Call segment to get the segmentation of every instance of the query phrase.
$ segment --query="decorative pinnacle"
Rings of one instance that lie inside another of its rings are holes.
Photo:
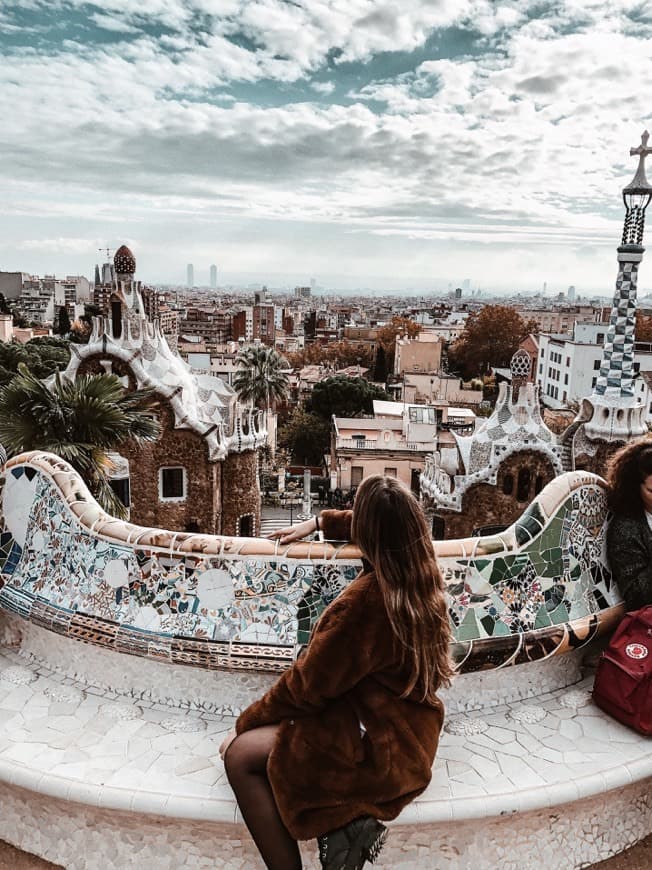
[[[649,134],[646,129],[641,136],[641,145],[636,148],[630,148],[630,156],[639,155],[639,163],[634,177],[631,183],[623,189],[623,194],[652,194],[652,186],[648,183],[645,172],[645,158],[652,153],[652,148],[648,147]]]

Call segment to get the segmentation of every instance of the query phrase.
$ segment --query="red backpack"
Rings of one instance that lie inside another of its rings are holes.
[[[599,660],[593,691],[593,698],[596,704],[616,719],[645,735],[652,735],[652,604],[626,614]]]

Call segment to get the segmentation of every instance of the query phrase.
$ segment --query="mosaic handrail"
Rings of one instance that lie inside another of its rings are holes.
[[[360,567],[360,552],[350,544],[299,542],[284,546],[270,540],[206,535],[140,527],[107,515],[71,466],[54,455],[36,451],[10,459],[0,476],[0,607],[63,635],[131,654],[200,667],[281,671],[308,639],[312,625],[329,602],[355,577]],[[608,518],[603,480],[586,472],[572,472],[552,480],[515,523],[500,535],[441,542],[434,544],[450,597],[450,614],[455,633],[454,653],[462,671],[504,667],[576,649],[615,624],[623,608],[605,559],[605,533]]]

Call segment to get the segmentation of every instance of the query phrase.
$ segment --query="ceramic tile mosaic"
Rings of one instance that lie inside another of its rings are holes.
[[[245,555],[227,539],[202,538],[194,550],[192,536],[171,533],[140,529],[98,514],[92,528],[78,519],[57,482],[45,469],[14,462],[5,469],[1,519],[0,606],[52,631],[131,654],[198,667],[281,670],[290,663],[323,610],[358,573],[360,560],[342,558],[335,549],[331,558]],[[606,500],[601,486],[590,482],[568,491],[545,514],[546,489],[513,527],[513,538],[475,539],[475,555],[442,555],[439,559],[450,597],[450,615],[456,638],[455,654],[465,670],[519,663],[580,646],[592,638],[605,622],[611,625],[619,598],[605,560]],[[169,547],[142,545],[143,533],[159,541],[169,541]],[[199,544],[221,542],[221,551],[210,554]],[[455,542],[441,542],[437,548],[455,548]]]

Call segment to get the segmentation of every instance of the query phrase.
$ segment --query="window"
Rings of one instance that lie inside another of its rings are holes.
[[[409,418],[410,422],[418,423],[435,424],[436,422],[435,409],[428,407],[422,407],[418,408],[412,406],[409,410]]]
[[[593,370],[599,370],[601,366],[601,359],[599,359],[594,361]]]
[[[445,528],[445,522],[443,518],[438,516],[434,516],[432,523],[432,535],[434,540],[441,540],[444,538]]]
[[[254,530],[254,518],[252,514],[247,514],[240,517],[238,523],[238,535],[241,537],[252,537]]]
[[[543,374],[543,362],[541,362],[539,366],[539,374]]]
[[[596,340],[597,344],[602,345],[604,342],[604,333],[598,333],[597,336]]]
[[[359,486],[362,481],[363,477],[363,467],[359,466],[351,466],[351,486]]]
[[[503,480],[503,484],[502,488],[503,494],[508,495],[512,495],[513,490],[514,486],[514,478],[512,474],[505,474]]]
[[[594,377],[591,384],[592,388],[595,388],[597,382],[597,378]]]
[[[161,501],[180,501],[186,499],[186,475],[184,467],[166,467],[160,469],[159,476],[159,497]]]
[[[529,495],[531,476],[529,469],[524,468],[519,471],[517,487],[517,501],[524,502],[529,499]]]
[[[109,486],[127,509],[130,505],[130,480],[128,476],[124,478],[117,478],[109,479]]]
[[[571,363],[570,357],[566,357],[566,366],[569,367],[570,367]]]
[[[384,470],[384,475],[386,476],[390,476],[396,478],[397,476],[397,468],[395,467],[385,467]]]

